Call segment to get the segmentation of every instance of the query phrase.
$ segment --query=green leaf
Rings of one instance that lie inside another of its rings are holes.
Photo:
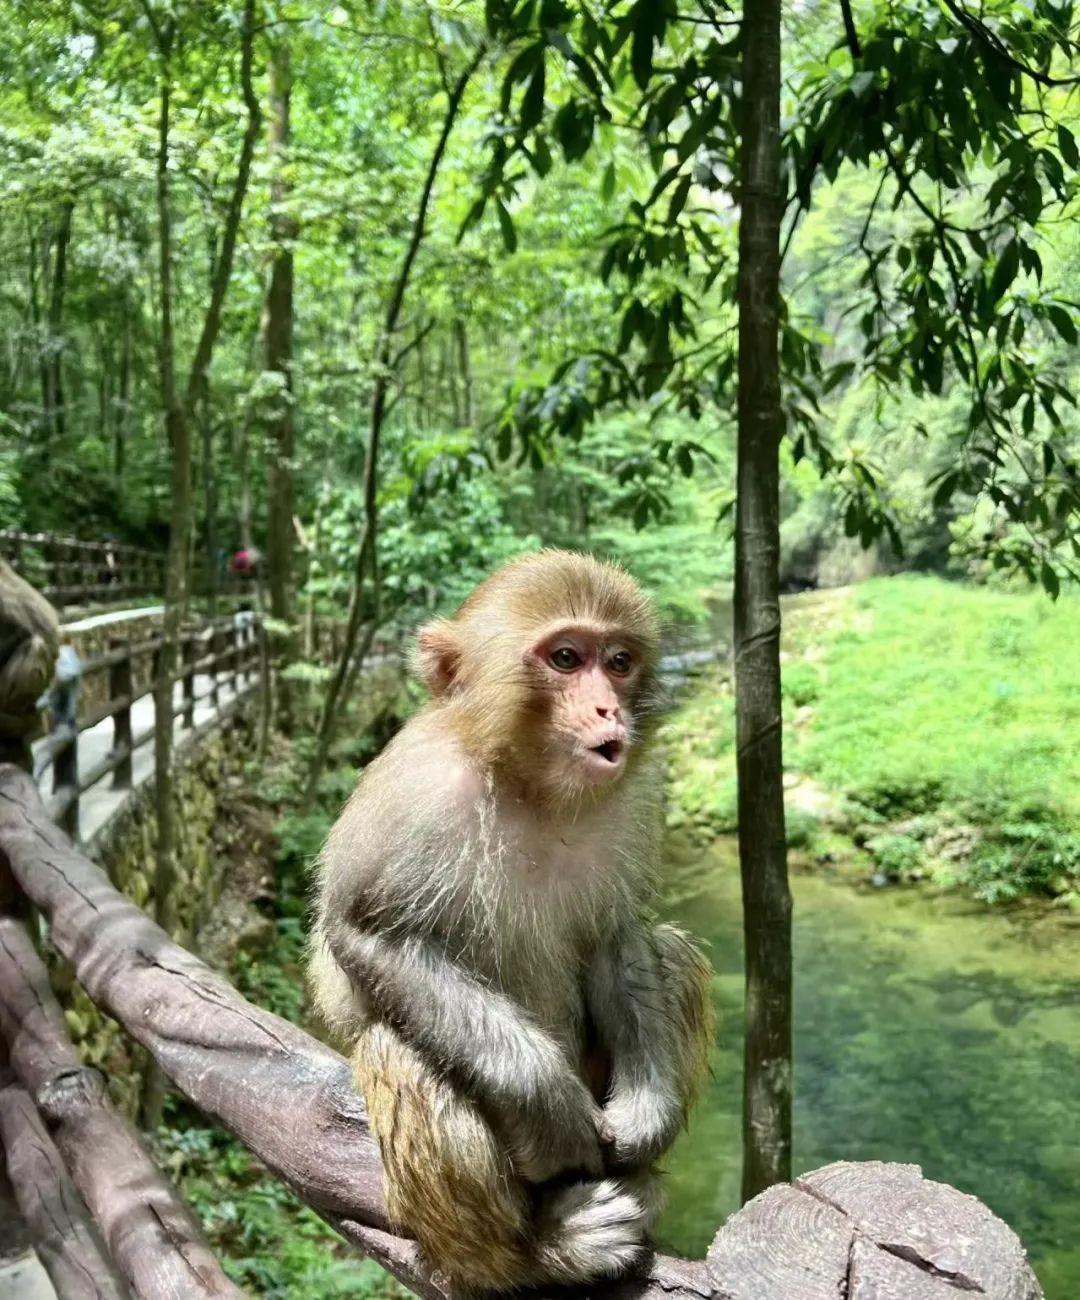
[[[1058,575],[1047,561],[1043,561],[1041,566],[1040,577],[1042,585],[1051,599],[1056,601],[1060,593],[1060,581]]]
[[[1017,239],[1013,238],[1002,252],[995,267],[989,286],[989,301],[991,305],[996,304],[1012,283],[1018,273],[1020,260],[1019,244]]]
[[[1058,146],[1062,157],[1068,166],[1074,169],[1080,168],[1080,150],[1072,133],[1064,124],[1058,124],[1057,131]]]
[[[525,130],[531,129],[539,123],[543,114],[546,74],[546,63],[542,58],[529,81],[521,102],[519,119],[521,128]]]
[[[601,196],[606,201],[610,201],[614,195],[616,186],[616,169],[613,161],[609,161],[604,171],[601,186]]]
[[[517,250],[517,237],[512,218],[505,205],[501,200],[497,200],[497,213],[504,247],[507,253],[512,254]]]
[[[1046,309],[1049,318],[1059,336],[1068,343],[1075,345],[1078,341],[1078,331],[1073,317],[1061,305],[1053,304]]]
[[[668,210],[667,221],[669,225],[674,223],[684,207],[690,190],[692,178],[688,173],[679,183],[672,196]]]
[[[653,46],[662,40],[666,26],[665,0],[638,0],[628,17],[632,32],[631,67],[635,81],[641,89],[645,89],[652,74]]]

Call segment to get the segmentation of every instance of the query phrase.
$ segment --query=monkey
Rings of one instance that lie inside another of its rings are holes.
[[[10,761],[30,771],[32,764],[30,742],[41,733],[39,699],[52,680],[59,644],[59,624],[52,606],[4,560],[0,559],[0,761]]]
[[[702,1080],[712,1033],[709,966],[693,939],[651,914],[662,819],[660,769],[652,741],[662,698],[657,684],[658,620],[652,603],[624,569],[580,553],[546,549],[514,559],[479,585],[452,617],[434,620],[418,632],[414,664],[432,696],[363,773],[318,857],[309,974],[315,1008],[351,1053],[353,1077],[380,1147],[391,1223],[413,1237],[456,1294],[508,1291],[541,1284],[588,1283],[620,1275],[640,1261],[661,1203],[656,1165],[683,1125]]]

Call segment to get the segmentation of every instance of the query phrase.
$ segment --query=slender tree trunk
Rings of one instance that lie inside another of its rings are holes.
[[[458,429],[463,425],[454,356],[454,338],[443,338],[440,348],[440,363],[437,384],[437,392],[445,387],[451,426]]]
[[[293,624],[294,405],[292,371],[294,308],[293,242],[298,231],[286,208],[291,190],[287,177],[290,118],[291,67],[289,47],[283,40],[272,43],[268,65],[269,87],[268,148],[273,171],[270,220],[274,249],[265,309],[265,368],[282,376],[267,427],[267,563],[270,611],[275,622],[288,628],[287,633],[276,632],[273,639],[278,726],[288,735],[292,729],[294,703],[289,681],[281,673],[295,659],[295,631]]]
[[[253,514],[250,468],[251,456],[251,434],[252,410],[250,400],[246,404],[238,426],[235,452],[239,487],[238,508],[238,521],[241,547],[250,551],[254,545],[253,526],[252,522]]]
[[[739,320],[735,623],[738,807],[746,957],[746,1007],[742,1193],[745,1201],[773,1183],[789,1180],[791,1164],[792,1022],[791,898],[788,885],[782,773],[779,580],[779,446],[782,428],[778,347],[781,195],[780,168],[780,0],[743,0],[743,100],[738,287]]]
[[[423,429],[429,426],[428,382],[428,373],[427,358],[425,346],[425,327],[421,324],[417,338],[416,347],[416,365],[417,387],[415,405],[417,427]]]
[[[458,362],[463,394],[463,422],[466,427],[473,427],[475,419],[473,397],[473,386],[467,328],[463,318],[459,317],[454,320],[454,330],[458,353]]]
[[[370,577],[377,597],[377,501],[379,441],[385,416],[394,352],[394,340],[413,266],[426,232],[427,216],[434,185],[467,84],[485,56],[485,47],[481,45],[450,91],[440,135],[430,159],[411,234],[387,307],[375,358],[375,373],[368,442],[363,473],[364,523],[354,565],[353,584],[344,643],[325,695],[305,788],[304,805],[310,808],[314,802],[320,777],[325,766],[347,683],[355,678],[362,665],[362,656],[355,652],[365,611],[373,621],[377,616],[377,602],[365,588]]]
[[[61,330],[67,275],[67,258],[70,241],[74,203],[69,200],[62,204],[52,236],[53,257],[50,278],[48,308],[46,320],[47,334],[41,371],[42,381],[45,431],[48,438],[62,437],[65,427]]]
[[[153,901],[156,920],[170,933],[174,925],[175,829],[172,782],[172,685],[176,640],[187,602],[187,533],[190,522],[190,439],[176,384],[173,326],[171,191],[168,167],[171,96],[171,27],[162,36],[157,182],[160,321],[159,372],[170,462],[171,512],[165,575],[165,605],[162,632],[163,643],[158,652],[154,690],[155,720],[154,746],[155,768],[154,799],[156,835]],[[161,1121],[167,1081],[151,1061],[145,1068],[140,1113],[144,1127],[155,1128]]]
[[[217,617],[218,583],[217,490],[209,377],[205,374],[199,405],[199,419],[201,438],[203,491],[204,497],[204,539],[208,610],[210,617]]]
[[[214,273],[209,302],[183,394],[177,384],[173,322],[171,187],[168,167],[172,72],[171,57],[174,30],[171,19],[163,27],[144,6],[158,44],[161,83],[157,167],[157,202],[159,227],[160,377],[170,461],[171,515],[165,579],[165,608],[155,684],[155,808],[157,839],[153,895],[156,918],[167,931],[175,928],[176,832],[173,797],[173,745],[172,706],[179,631],[188,606],[190,580],[189,559],[192,517],[191,431],[196,403],[205,383],[221,323],[223,305],[231,274],[236,240],[261,115],[252,85],[252,50],[254,35],[254,0],[246,0],[241,53],[241,79],[248,119],[223,231],[220,256]],[[143,1092],[143,1121],[151,1126],[159,1123],[165,1087],[159,1071],[150,1070]]]
[[[123,487],[127,443],[130,435],[132,360],[132,330],[130,301],[125,290],[123,306],[123,320],[118,382],[117,408],[114,414],[113,435],[114,440],[113,455],[114,482],[119,492]]]

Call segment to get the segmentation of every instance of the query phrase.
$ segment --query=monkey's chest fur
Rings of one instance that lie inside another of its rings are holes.
[[[500,800],[489,789],[460,819],[436,869],[427,876],[426,899],[417,896],[416,918],[430,917],[430,932],[456,962],[529,1010],[541,1025],[560,1036],[578,1038],[582,1017],[582,980],[594,952],[641,896],[648,863],[634,863],[634,844],[611,832],[611,817],[588,810],[556,822],[540,822],[528,807]]]

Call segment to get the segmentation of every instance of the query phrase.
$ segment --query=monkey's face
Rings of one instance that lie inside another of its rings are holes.
[[[546,703],[549,722],[548,758],[555,770],[550,774],[566,786],[593,787],[612,783],[623,775],[631,747],[635,743],[634,700],[645,665],[632,640],[615,629],[576,623],[564,623],[549,629],[528,649],[525,657],[538,690]]]

